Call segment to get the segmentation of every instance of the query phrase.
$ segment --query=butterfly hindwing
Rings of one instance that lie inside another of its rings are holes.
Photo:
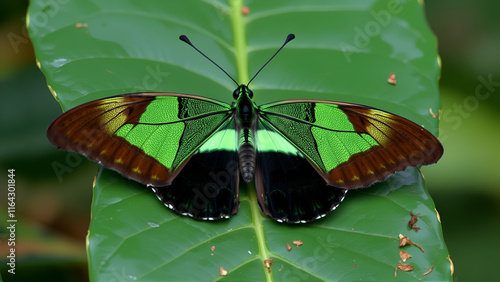
[[[259,120],[256,133],[257,151],[255,183],[259,205],[264,213],[279,221],[291,223],[304,222],[314,220],[323,216],[338,206],[344,198],[347,190],[328,185],[322,177],[304,157],[301,153],[276,131],[273,126],[263,120]]]
[[[337,187],[349,189],[368,186],[375,182],[383,180],[395,172],[403,170],[409,166],[425,165],[435,163],[442,155],[443,149],[438,140],[430,133],[418,125],[402,117],[380,110],[356,104],[315,100],[290,100],[260,106],[259,115],[274,126],[278,132],[305,156],[311,164],[322,176],[326,182]]]
[[[50,141],[60,149],[82,153],[92,160],[100,162],[105,166],[141,183],[162,186],[170,184],[177,174],[196,150],[231,116],[231,106],[216,101],[198,96],[171,93],[136,93],[120,95],[90,102],[69,110],[54,121],[49,127],[47,134]]]
[[[227,218],[236,213],[238,208],[238,190],[239,182],[238,159],[236,140],[236,133],[234,129],[234,120],[230,119],[194,154],[176,177],[171,185],[160,187],[152,187],[157,196],[166,206],[183,215],[188,215],[197,219],[214,219]]]

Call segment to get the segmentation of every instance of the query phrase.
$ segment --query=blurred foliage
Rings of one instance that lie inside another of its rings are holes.
[[[47,88],[44,76],[36,66],[32,47],[24,25],[28,1],[2,1],[0,5],[0,93],[3,100],[0,104],[0,170],[5,173],[0,174],[0,181],[7,184],[7,169],[16,168],[16,216],[18,220],[16,227],[16,275],[6,274],[7,268],[5,260],[8,253],[6,221],[7,220],[5,194],[0,196],[0,256],[2,278],[6,281],[31,281],[35,276],[37,281],[87,281],[88,272],[85,245],[85,236],[88,228],[91,197],[89,190],[97,166],[87,161],[83,161],[72,171],[72,177],[65,178],[72,190],[61,191],[58,187],[58,181],[51,166],[54,161],[65,163],[67,154],[53,149],[45,136],[46,127],[60,111],[60,107],[50,99],[51,95]]]
[[[498,14],[500,1],[460,1],[426,1],[426,13],[431,27],[438,37],[438,46],[442,61],[441,95],[443,108],[440,126],[440,136],[443,140],[445,154],[438,164],[423,169],[428,188],[441,215],[445,239],[455,266],[454,278],[458,281],[462,280],[498,280],[495,257],[498,249],[494,243],[500,233],[500,178],[496,177],[498,172],[497,160],[500,159],[500,151],[496,146],[500,136],[497,131],[500,114],[498,110],[500,103],[500,57],[497,52],[500,48],[500,39],[498,32],[500,25]],[[477,99],[476,88],[482,85],[479,77],[490,78],[496,84],[488,92],[483,86],[480,93],[491,93],[486,99]]]
[[[51,164],[54,159],[64,163],[67,155],[50,147],[45,137],[45,128],[61,110],[53,100],[42,75],[35,66],[31,45],[23,33],[23,19],[25,15],[27,1],[3,1],[0,10],[0,92],[4,100],[0,105],[0,167],[3,171],[14,166],[18,174],[18,214],[27,238],[19,238],[22,249],[18,263],[26,270],[25,274],[35,274],[39,282],[44,276],[49,281],[85,281],[87,272],[85,248],[85,237],[88,227],[91,195],[90,188],[98,167],[84,160],[71,173],[73,180],[71,192],[57,189],[59,182],[52,171]],[[500,151],[493,146],[498,136],[496,123],[500,118],[497,108],[500,104],[499,87],[495,87],[495,92],[486,100],[482,100],[477,108],[456,127],[456,120],[441,119],[441,132],[448,137],[444,141],[445,155],[438,164],[423,169],[429,191],[432,196],[441,215],[445,239],[455,266],[455,280],[497,280],[495,243],[500,231],[500,179],[496,177],[497,161]],[[499,59],[500,39],[498,32],[500,21],[498,14],[500,1],[426,1],[426,12],[431,27],[438,37],[438,45],[443,64],[441,84],[443,111],[454,109],[455,105],[462,105],[467,97],[474,94],[479,83],[477,77],[492,75],[493,81],[500,81]],[[0,233],[0,259],[5,257],[4,233]],[[12,45],[8,38],[9,32],[18,35],[19,45]],[[56,239],[60,248],[42,248]],[[27,281],[33,278],[18,276],[18,281]],[[4,218],[0,217],[0,226],[4,232]],[[5,183],[5,174],[0,174],[0,182]],[[41,110],[33,113],[35,103]],[[0,209],[5,210],[4,203],[0,203]]]

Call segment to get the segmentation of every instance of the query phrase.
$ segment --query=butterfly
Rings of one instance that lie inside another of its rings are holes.
[[[48,139],[59,149],[78,152],[99,163],[151,188],[159,199],[169,208],[180,214],[203,220],[227,218],[237,213],[239,202],[239,188],[241,180],[247,183],[254,181],[258,203],[262,212],[279,222],[302,223],[319,219],[337,207],[344,198],[348,190],[368,186],[408,167],[432,164],[438,161],[443,153],[443,147],[433,135],[422,127],[407,119],[385,111],[358,104],[306,99],[280,101],[258,106],[252,101],[253,93],[248,86],[255,77],[295,35],[290,34],[283,45],[246,85],[238,83],[219,66],[199,50],[184,36],[179,37],[226,73],[238,86],[232,95],[235,101],[232,105],[201,96],[175,93],[139,93],[123,94],[89,102],[71,109],[54,120],[47,130]]]

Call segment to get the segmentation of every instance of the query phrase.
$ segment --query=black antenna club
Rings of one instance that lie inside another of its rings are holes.
[[[221,67],[202,52],[193,45],[186,35],[182,35],[178,38],[189,45],[202,55],[216,66],[221,70],[238,86],[239,86],[238,82]],[[247,84],[247,87],[253,80],[262,70],[284,47],[286,44],[295,38],[295,34],[289,34],[286,39],[284,43],[282,45],[266,63],[262,66],[250,80]]]

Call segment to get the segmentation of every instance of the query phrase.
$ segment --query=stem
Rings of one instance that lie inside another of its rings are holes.
[[[235,51],[236,61],[237,65],[238,79],[240,83],[245,83],[249,80],[248,63],[248,58],[246,40],[245,41],[246,36],[244,22],[243,17],[241,11],[242,4],[242,0],[233,0],[230,2],[231,8],[231,15],[233,28],[233,32]]]
[[[230,0],[231,9],[231,13],[236,60],[237,63],[238,79],[241,83],[245,83],[249,81],[248,62],[248,57],[244,22],[241,10],[242,4],[243,6],[242,0]],[[248,193],[253,224],[257,241],[262,268],[266,277],[266,281],[274,281],[273,276],[264,266],[264,260],[272,258],[271,257],[266,245],[265,235],[262,223],[262,217],[258,204],[255,186],[246,185],[249,189]]]

